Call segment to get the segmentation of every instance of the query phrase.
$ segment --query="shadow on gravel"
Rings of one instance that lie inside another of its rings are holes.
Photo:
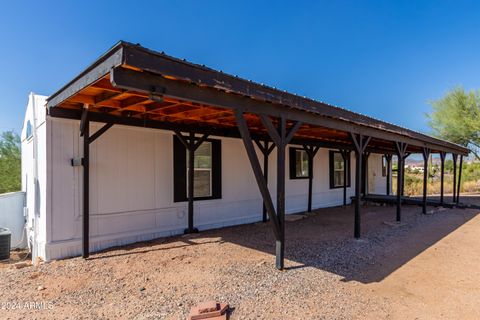
[[[220,243],[224,242],[223,240],[205,241],[195,242],[190,239],[184,239],[175,237],[171,237],[163,241],[161,240],[153,240],[145,242],[141,242],[126,246],[109,248],[98,252],[93,256],[91,256],[86,260],[98,260],[110,258],[115,257],[132,255],[157,251],[162,251],[180,248],[185,247],[201,245],[215,243]],[[163,244],[167,244],[174,239],[175,245],[164,247],[157,248],[149,247],[148,248],[148,244],[157,245],[161,243]],[[177,244],[179,241],[184,242],[181,244]],[[122,250],[126,252],[118,252]]]
[[[286,272],[309,267],[317,268],[340,276],[342,281],[357,281],[363,283],[379,282],[403,265],[479,214],[479,210],[467,209],[444,209],[429,207],[428,212],[433,210],[433,214],[423,215],[419,206],[402,206],[402,223],[399,227],[394,225],[396,208],[392,206],[380,206],[373,205],[362,207],[361,215],[362,221],[362,237],[359,241],[353,238],[354,211],[352,206],[320,209],[299,220],[286,222]],[[274,237],[270,223],[259,223],[237,226],[207,231],[187,236],[178,236],[145,242],[123,247],[112,248],[96,254],[89,259],[104,259],[117,256],[167,250],[177,248],[220,242],[227,242],[270,254],[273,267],[275,259]],[[462,203],[480,204],[480,197],[472,197],[462,196]],[[272,267],[272,272],[276,272]]]
[[[378,206],[372,205],[362,207],[362,238],[358,240],[353,239],[353,206],[321,209],[310,214],[304,219],[286,223],[286,259],[295,263],[286,263],[286,271],[312,267],[342,276],[341,281],[357,281],[363,283],[379,282],[403,265],[479,214],[478,210],[466,209],[445,209],[429,207],[433,214],[423,215],[419,206],[404,206],[402,212],[402,225],[394,226],[396,208],[392,206]],[[273,234],[269,223],[258,223],[253,225],[233,227],[209,232],[222,237],[224,241],[264,252],[272,255],[272,264],[274,264],[275,251]],[[463,196],[462,201],[473,203],[480,202],[480,197],[467,198]]]

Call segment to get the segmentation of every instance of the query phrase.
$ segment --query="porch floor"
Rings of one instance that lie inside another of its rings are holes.
[[[439,196],[427,196],[427,206],[441,206],[449,208],[457,207],[462,209],[469,208],[476,209],[480,209],[480,205],[476,204],[470,203],[468,197],[466,203],[463,202],[463,197],[461,197],[461,201],[457,204],[450,201],[451,199],[451,195],[444,197],[444,202],[445,203],[441,204]],[[361,197],[362,200],[371,202],[391,204],[397,204],[397,195],[372,194],[368,194]],[[423,203],[423,198],[420,196],[402,196],[401,198],[402,204],[411,205],[417,205],[421,206]],[[356,197],[351,197],[353,201]]]
[[[201,301],[215,299],[229,303],[234,309],[231,319],[255,318],[264,319],[363,318],[394,319],[417,318],[480,318],[480,312],[478,283],[480,283],[480,217],[478,209],[427,209],[434,214],[422,215],[418,206],[403,206],[403,225],[392,226],[395,216],[395,207],[372,205],[362,208],[362,240],[353,240],[353,207],[320,209],[302,219],[293,219],[286,224],[286,271],[275,270],[274,239],[269,224],[260,223],[208,231],[193,235],[174,237],[117,248],[94,254],[86,261],[80,258],[68,259],[22,269],[0,268],[0,303],[37,301],[51,303],[51,309],[39,310],[18,309],[1,311],[13,319],[33,316],[39,319],[58,318],[80,314],[86,319],[183,319],[191,306]],[[462,197],[462,201],[480,204],[480,197]]]

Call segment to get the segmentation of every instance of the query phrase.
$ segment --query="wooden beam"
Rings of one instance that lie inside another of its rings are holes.
[[[89,137],[88,142],[90,144],[92,143],[99,137],[114,125],[113,123],[108,123],[103,126],[103,127],[98,130],[92,135]]]
[[[140,117],[134,115],[128,118],[105,112],[95,112],[92,107],[89,116],[93,122],[108,123],[146,128],[169,130],[179,129],[184,132],[194,131],[200,134],[207,133],[211,135],[237,138],[241,138],[235,123],[231,126],[216,125],[214,126],[209,122],[181,123],[174,123],[166,120],[171,119],[163,119],[160,114],[157,118],[153,118],[154,114],[149,114],[149,118]],[[290,144],[301,145],[304,143],[330,149],[344,149],[353,150],[352,141],[336,142],[326,141],[319,139],[308,137],[295,136],[290,142]],[[58,118],[75,119],[79,120],[81,117],[81,109],[67,109],[54,107],[48,110],[50,116]],[[253,132],[254,128],[250,128],[252,131],[252,137],[260,139],[268,137],[268,133],[264,129]],[[366,151],[374,153],[388,153],[392,150],[367,146]]]
[[[113,99],[118,98],[125,94],[124,90],[120,92],[104,92],[94,97],[95,105],[100,104]]]
[[[298,131],[302,124],[302,122],[298,121],[296,121],[290,129],[289,129],[287,134],[285,138],[285,144],[289,144],[293,138],[296,132]]]
[[[275,147],[274,143],[270,144],[270,142],[268,138],[264,138],[262,139],[258,138],[253,140],[262,153],[263,157],[263,174],[266,186],[267,185],[268,187],[269,160],[269,156]],[[265,205],[262,201],[262,221],[267,223],[268,219],[267,210]]]
[[[236,113],[236,118],[239,132],[240,132],[252,169],[265,205],[272,225],[274,234],[276,239],[280,239],[280,229],[275,208],[274,208],[270,193],[264,179],[263,175],[258,159],[257,155],[255,151],[250,133],[242,112],[239,109]]]
[[[248,96],[258,101],[264,101],[265,103],[281,105],[304,112],[315,113],[322,117],[346,119],[351,122],[357,123],[363,127],[371,127],[382,128],[386,131],[399,131],[401,136],[408,137],[428,143],[438,143],[439,140],[420,133],[381,121],[356,113],[307,98],[280,91],[270,87],[262,85],[210,69],[191,65],[180,60],[153,52],[141,47],[125,43],[125,64],[138,70],[142,70],[159,75],[169,75],[173,78],[182,80],[186,82],[212,88],[220,88],[228,92],[233,92],[240,96]],[[372,136],[369,132],[359,130],[354,132]],[[451,143],[444,143],[455,149],[459,147]],[[467,153],[464,147],[460,153]],[[400,139],[387,139],[395,142]],[[353,130],[341,130],[349,133]],[[245,108],[244,112],[251,112]]]
[[[271,120],[268,116],[262,114],[261,113],[260,118],[268,133],[277,147],[280,146],[281,148],[282,144],[281,138],[280,136],[276,129]]]
[[[134,96],[133,96],[126,99],[120,101],[120,107],[115,111],[121,111],[129,108],[135,106],[139,105],[143,105],[150,102],[149,98]]]
[[[382,140],[399,141],[420,147],[426,146],[438,150],[465,149],[457,146],[451,148],[440,144],[436,139],[422,136],[422,140],[417,139],[381,128],[374,128],[370,126],[361,125],[346,121],[339,118],[330,118],[318,114],[305,112],[294,108],[289,109],[284,106],[255,100],[250,98],[231,94],[212,88],[199,86],[156,76],[152,74],[136,72],[122,68],[116,68],[112,70],[110,77],[114,86],[128,90],[134,90],[150,94],[153,88],[159,91],[165,96],[177,99],[181,99],[222,108],[236,109],[241,108],[244,112],[256,114],[261,114],[274,117],[286,117],[290,120],[341,131],[361,134]]]

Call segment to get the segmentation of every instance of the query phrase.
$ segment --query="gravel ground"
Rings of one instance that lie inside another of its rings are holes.
[[[0,319],[184,319],[191,306],[201,301],[215,299],[229,303],[233,310],[231,319],[343,319],[460,318],[480,318],[480,308],[476,303],[480,297],[478,265],[480,261],[480,217],[477,210],[441,209],[428,208],[434,213],[422,216],[420,207],[404,207],[402,225],[394,225],[395,207],[371,206],[362,209],[362,240],[353,240],[353,207],[321,209],[299,220],[286,222],[286,271],[277,271],[274,267],[274,241],[270,226],[263,223],[213,230],[194,235],[168,238],[110,250],[95,254],[87,262],[79,258],[62,260],[21,269],[0,268]],[[448,299],[448,286],[439,301],[435,294],[446,280],[455,296],[464,295],[465,299]],[[457,253],[455,249],[466,241],[470,246]],[[435,269],[441,264],[451,272],[442,273]],[[30,302],[44,303],[34,308],[24,306]],[[480,203],[479,198],[461,199]],[[468,254],[477,258],[462,260]],[[450,256],[454,265],[447,264]],[[436,303],[443,303],[437,311]],[[438,277],[430,276],[437,271]],[[419,284],[426,282],[427,288]]]

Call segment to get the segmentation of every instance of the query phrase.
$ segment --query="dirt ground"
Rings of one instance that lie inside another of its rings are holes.
[[[395,207],[371,206],[362,207],[362,240],[353,240],[353,207],[321,209],[301,219],[286,223],[286,271],[279,271],[274,268],[274,240],[269,224],[260,223],[208,231],[195,235],[175,237],[108,250],[94,255],[86,262],[80,258],[69,259],[18,269],[8,267],[0,268],[0,319],[184,319],[191,306],[201,301],[215,299],[229,303],[233,308],[231,319],[480,319],[480,210],[468,209],[441,209],[429,208],[432,214],[422,215],[420,207],[404,207],[402,225],[391,224],[395,218]],[[480,204],[480,197],[463,197],[462,201]]]

